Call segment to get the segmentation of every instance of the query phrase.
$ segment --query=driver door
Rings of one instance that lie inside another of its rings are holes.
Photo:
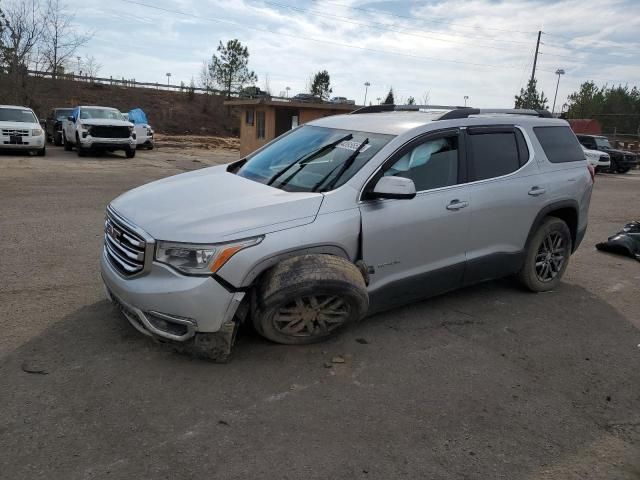
[[[370,311],[377,311],[461,287],[463,280],[470,221],[469,197],[466,183],[466,166],[463,143],[458,130],[449,130],[427,135],[410,142],[386,162],[382,169],[366,187],[360,207],[362,222],[362,255],[370,273],[369,291],[371,300]],[[413,179],[417,193],[413,199],[382,199],[370,198],[375,183],[383,174]]]

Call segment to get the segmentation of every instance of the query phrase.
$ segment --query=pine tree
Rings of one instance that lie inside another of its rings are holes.
[[[521,89],[520,94],[515,96],[515,108],[532,109],[548,109],[548,100],[545,96],[543,90],[538,94],[537,87],[537,82],[535,78],[530,80],[527,85],[527,89]]]

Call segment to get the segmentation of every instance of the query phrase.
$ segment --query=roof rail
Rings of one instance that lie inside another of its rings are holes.
[[[534,116],[544,118],[552,118],[551,113],[546,110],[522,109],[495,109],[491,108],[487,109],[471,108],[461,108],[449,111],[439,118],[439,120],[446,120],[463,118],[467,118],[471,115],[494,114],[521,115]]]
[[[430,105],[405,105],[383,104],[378,105],[373,105],[362,107],[351,112],[351,114],[355,114],[376,113],[394,111],[409,111],[432,110],[454,110],[466,107],[456,106]]]
[[[395,111],[409,111],[432,110],[448,110],[438,120],[446,120],[463,118],[467,118],[471,115],[494,114],[519,115],[535,116],[545,118],[552,118],[551,113],[546,110],[524,109],[497,109],[491,108],[485,109],[457,106],[429,105],[403,105],[382,104],[378,105],[373,105],[362,107],[350,113],[353,114],[358,114],[375,113]]]

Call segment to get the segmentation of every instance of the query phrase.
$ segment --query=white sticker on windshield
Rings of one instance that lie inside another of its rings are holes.
[[[354,141],[343,141],[336,146],[336,148],[340,148],[348,150],[353,151],[357,150],[360,147],[361,143]],[[371,146],[372,145],[368,144],[366,145],[360,149],[360,152],[364,152],[370,148]]]

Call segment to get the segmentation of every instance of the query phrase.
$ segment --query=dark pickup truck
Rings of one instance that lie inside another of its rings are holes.
[[[603,136],[591,135],[577,134],[577,138],[582,145],[588,149],[601,151],[609,154],[611,162],[609,172],[626,173],[638,163],[637,155],[632,152],[616,149],[611,146],[607,138]]]
[[[53,108],[50,112],[46,120],[46,124],[45,128],[47,140],[58,146],[62,144],[62,122],[72,113],[73,109],[71,108]]]

